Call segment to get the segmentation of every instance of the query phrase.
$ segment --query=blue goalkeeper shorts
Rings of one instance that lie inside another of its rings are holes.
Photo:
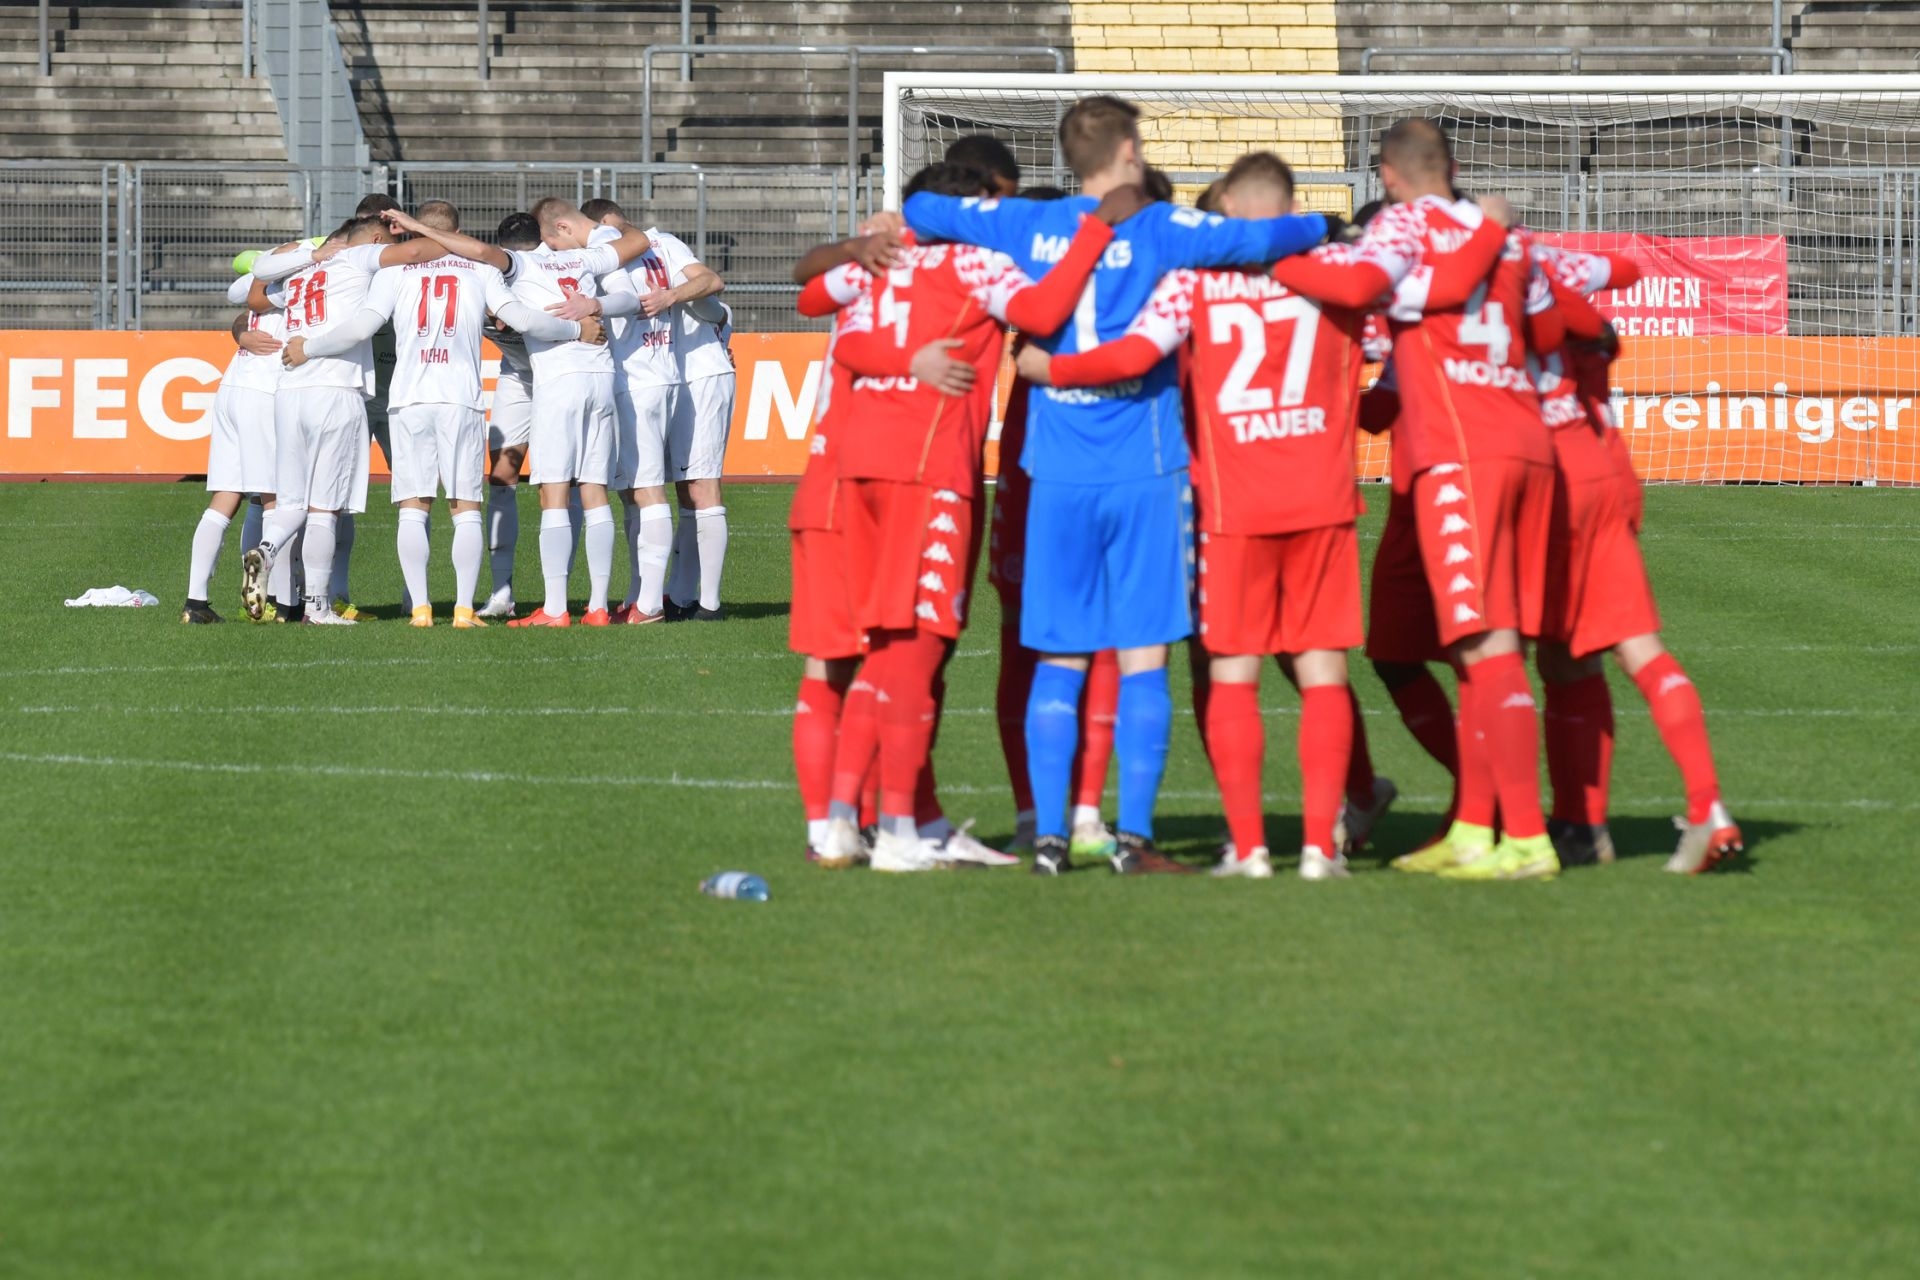
[[[1192,631],[1191,584],[1194,563],[1191,490],[1185,469],[1172,474],[1110,484],[1086,485],[1033,480],[1028,510],[1020,627],[1022,645],[1042,653],[1073,654],[1171,643],[1187,637]]]

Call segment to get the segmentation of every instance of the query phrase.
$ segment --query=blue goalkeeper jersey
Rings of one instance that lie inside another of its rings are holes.
[[[1087,285],[1071,320],[1056,334],[1035,340],[1049,352],[1072,355],[1123,336],[1165,272],[1179,268],[1224,267],[1268,262],[1306,250],[1324,240],[1327,222],[1317,213],[1262,220],[1234,220],[1157,202],[1121,224]],[[1145,378],[1087,389],[1033,388],[1022,466],[1035,480],[1096,485],[1171,473],[1189,465],[1175,359],[1158,363]],[[1036,280],[1064,256],[1082,218],[1100,203],[1088,195],[1049,201],[953,197],[921,192],[906,200],[902,214],[919,237],[978,245],[1003,252]]]

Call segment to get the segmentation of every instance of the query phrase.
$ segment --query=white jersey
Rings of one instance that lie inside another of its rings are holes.
[[[392,319],[397,360],[389,383],[388,402],[391,409],[417,404],[443,404],[482,409],[480,341],[487,314],[514,300],[499,270],[449,253],[430,262],[389,267],[377,273],[364,306]]]
[[[726,339],[716,327],[701,321],[689,313],[683,304],[671,309],[675,319],[674,350],[682,380],[689,382],[701,378],[733,373],[734,369]],[[669,270],[671,286],[677,286],[686,282],[685,267],[701,264],[686,243],[654,226],[646,231],[654,252],[660,256]]]
[[[611,247],[600,245],[577,250],[510,250],[511,268],[507,275],[515,297],[527,306],[542,310],[565,299],[564,287],[593,298],[603,294],[598,277],[621,267],[618,255]],[[579,341],[551,342],[528,336],[525,343],[536,381],[578,373],[613,373],[613,356],[608,347]]]
[[[271,393],[277,389],[284,369],[279,352],[257,355],[237,347],[222,378],[222,385]],[[248,330],[266,334],[284,343],[286,336],[284,312],[276,311],[261,313],[249,313]],[[239,278],[229,293],[229,299],[243,306],[253,279],[250,275]]]
[[[285,338],[316,337],[353,318],[365,304],[374,275],[380,270],[380,257],[385,245],[371,244],[344,249],[323,262],[306,267],[269,288],[269,298],[284,310]],[[311,358],[299,367],[285,372],[277,385],[279,389],[324,386],[352,388],[371,399],[376,389],[371,341],[361,341],[344,355]]]
[[[631,317],[607,317],[608,342],[630,386],[673,386],[681,381],[672,342],[676,318],[671,311],[651,318],[642,311]],[[642,298],[655,291],[671,288],[671,272],[656,248],[651,247],[607,279],[609,291],[628,288]],[[602,226],[591,232],[590,242],[596,245],[617,241],[621,233],[614,228]]]

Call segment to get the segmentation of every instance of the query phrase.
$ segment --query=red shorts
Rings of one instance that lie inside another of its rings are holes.
[[[861,479],[842,482],[834,517],[843,534],[855,620],[863,630],[919,630],[955,639],[964,626],[966,598],[977,548],[975,503],[962,495],[912,482]]]
[[[1029,486],[1028,477],[1016,467],[1003,472],[995,488],[990,528],[988,576],[1000,597],[1003,609],[1019,607],[1022,586]]]
[[[1576,658],[1603,651],[1633,636],[1658,632],[1661,624],[1637,539],[1639,485],[1623,486],[1606,439],[1580,427],[1555,431],[1559,480],[1554,493],[1542,638],[1564,642]]]
[[[1444,645],[1493,629],[1513,629],[1528,637],[1540,635],[1555,474],[1550,466],[1509,458],[1496,458],[1476,463],[1439,465],[1414,476],[1410,496],[1440,641]]]
[[[865,635],[856,622],[849,585],[844,538],[838,530],[804,529],[790,532],[792,584],[789,646],[794,652],[822,659],[849,658],[866,653]]]
[[[1419,663],[1442,660],[1445,655],[1439,640],[1432,599],[1420,553],[1411,494],[1396,491],[1391,494],[1387,516],[1373,567],[1369,603],[1367,654],[1374,661],[1392,663]]]
[[[1358,540],[1354,524],[1349,523],[1277,535],[1200,534],[1198,559],[1199,639],[1208,652],[1223,655],[1297,653],[1313,650],[1344,650],[1362,641]]]

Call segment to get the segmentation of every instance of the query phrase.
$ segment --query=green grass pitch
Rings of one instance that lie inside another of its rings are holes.
[[[1705,694],[1726,790],[1752,850],[1734,871],[1689,882],[1660,874],[1679,787],[1631,686],[1618,680],[1617,865],[1538,884],[1466,886],[1366,870],[1345,886],[982,874],[891,878],[806,868],[786,746],[796,661],[785,653],[786,489],[735,487],[726,624],[558,633],[414,631],[400,623],[391,509],[361,518],[355,592],[389,619],[353,630],[178,625],[196,486],[0,486],[0,1276],[27,1278],[512,1277],[1677,1277],[1910,1276],[1920,1249],[1920,948],[1913,770],[1920,757],[1920,606],[1914,494],[1882,490],[1655,489],[1647,545],[1673,644]],[[1003,836],[1012,822],[990,713],[996,614],[985,590],[956,664],[938,761],[954,815]],[[1369,674],[1358,677],[1378,764],[1411,796],[1380,834],[1384,854],[1429,830],[1444,790]],[[1190,715],[1177,724],[1162,835],[1197,858],[1219,825]],[[1275,847],[1296,839],[1289,691],[1269,678]],[[169,608],[66,611],[61,599],[113,582],[153,590]],[[708,901],[696,881],[726,867],[765,873],[769,905]],[[215,604],[237,617],[235,530]],[[435,524],[435,593],[449,588],[444,513]]]

